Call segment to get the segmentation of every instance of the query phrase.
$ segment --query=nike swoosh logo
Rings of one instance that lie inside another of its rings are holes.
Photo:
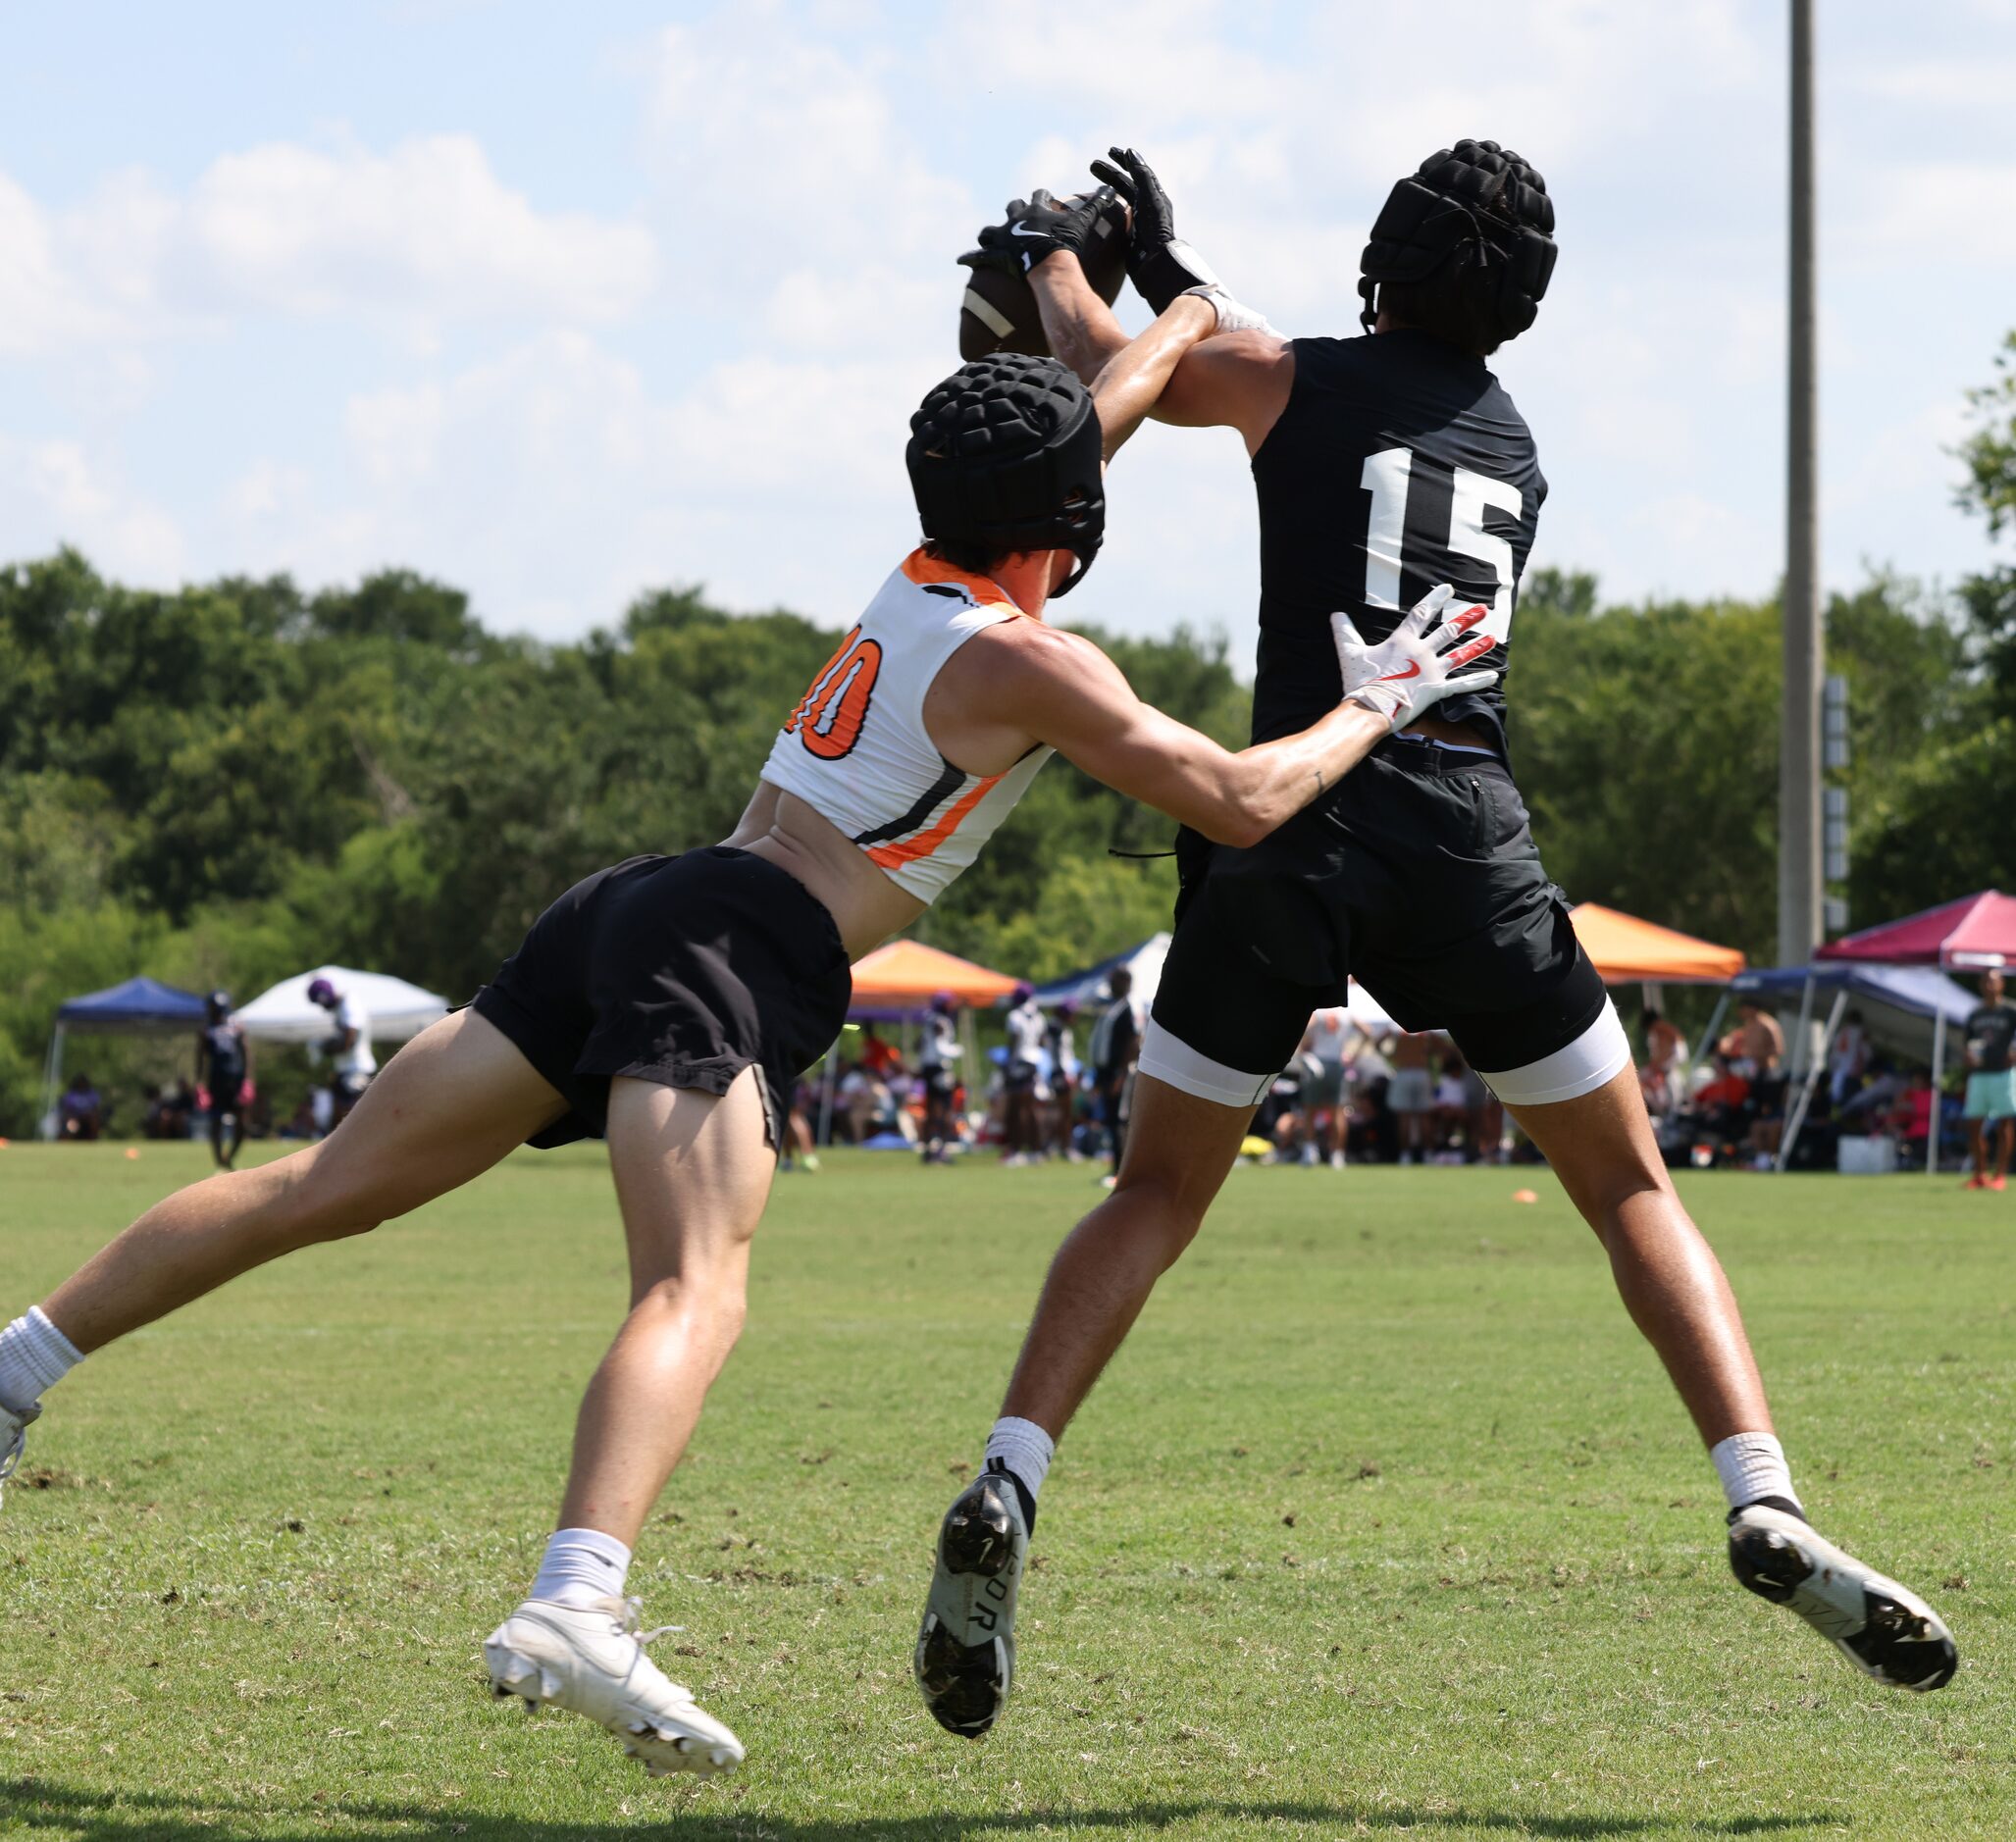
[[[1375,682],[1387,682],[1402,681],[1418,677],[1422,671],[1418,661],[1414,661],[1404,670],[1385,675]]]
[[[1010,233],[1017,236],[1040,237],[1046,233],[1039,230],[1025,230],[1020,223],[1011,227]]]

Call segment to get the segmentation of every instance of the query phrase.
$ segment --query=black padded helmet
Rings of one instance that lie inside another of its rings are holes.
[[[1092,397],[1068,369],[1054,359],[1001,352],[969,363],[931,390],[911,419],[906,463],[925,538],[977,546],[995,554],[1058,548],[1072,550],[1078,566],[1055,593],[1065,594],[1085,576],[1103,541],[1102,434]]]
[[[1515,154],[1493,142],[1465,139],[1425,160],[1416,174],[1397,181],[1374,225],[1361,263],[1362,322],[1369,332],[1375,324],[1374,290],[1378,283],[1426,281],[1461,250],[1470,249],[1477,271],[1497,274],[1492,307],[1500,339],[1513,338],[1532,325],[1555,264],[1554,209],[1540,175]]]

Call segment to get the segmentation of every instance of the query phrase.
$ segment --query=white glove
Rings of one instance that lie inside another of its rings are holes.
[[[1485,689],[1499,681],[1499,671],[1462,673],[1460,668],[1492,649],[1497,640],[1486,637],[1464,638],[1488,616],[1483,606],[1468,607],[1435,632],[1454,589],[1446,582],[1429,590],[1383,642],[1367,647],[1348,613],[1332,613],[1331,623],[1343,678],[1344,699],[1384,715],[1392,732],[1406,727],[1445,697]]]
[[[1221,283],[1215,281],[1186,288],[1183,293],[1200,297],[1211,303],[1217,316],[1216,333],[1254,331],[1280,336],[1265,316],[1245,306],[1229,293]]]

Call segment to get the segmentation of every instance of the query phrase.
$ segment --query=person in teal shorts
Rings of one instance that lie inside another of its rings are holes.
[[[1972,1168],[1966,1188],[2004,1191],[2016,1134],[2016,1005],[2005,1000],[2003,974],[1991,969],[1982,979],[1982,1003],[1970,1016],[1966,1024],[1968,1077],[1964,1108],[1971,1135]],[[1999,1121],[1992,1173],[1989,1170],[1988,1130],[1990,1121]]]

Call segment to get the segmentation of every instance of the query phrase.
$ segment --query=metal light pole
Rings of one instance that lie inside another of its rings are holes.
[[[1790,0],[1790,146],[1786,544],[1783,622],[1783,694],[1780,792],[1779,955],[1782,965],[1804,965],[1823,937],[1820,721],[1824,653],[1818,559],[1816,323],[1812,0]]]

